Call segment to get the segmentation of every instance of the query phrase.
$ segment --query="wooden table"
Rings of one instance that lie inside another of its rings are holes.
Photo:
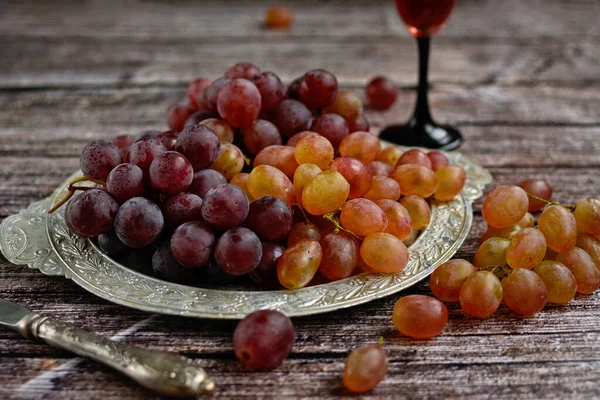
[[[266,31],[260,26],[267,1],[225,2],[95,1],[73,2],[0,2],[0,219],[44,197],[77,168],[79,151],[90,139],[165,127],[166,106],[184,98],[187,82],[197,76],[215,77],[237,61],[249,61],[276,72],[287,82],[311,68],[325,68],[335,73],[343,86],[363,93],[364,84],[374,74],[385,74],[403,85],[402,95],[392,111],[367,113],[375,131],[388,123],[406,119],[412,109],[416,76],[416,46],[388,1],[290,2],[297,21],[290,31]],[[342,311],[294,320],[297,340],[292,355],[275,371],[250,373],[240,367],[232,351],[233,322],[187,319],[153,315],[118,306],[91,295],[70,281],[11,264],[0,259],[0,296],[118,340],[151,348],[174,351],[202,359],[219,386],[214,398],[336,397],[344,393],[339,386],[343,362],[352,347],[376,342],[381,335],[391,364],[388,376],[369,396],[395,398],[590,398],[600,396],[600,308],[599,295],[579,296],[566,307],[548,307],[536,317],[521,319],[502,306],[489,320],[467,318],[457,305],[450,305],[450,322],[441,336],[429,341],[411,340],[394,331],[390,312],[399,295]],[[458,125],[467,140],[461,149],[492,171],[496,185],[536,177],[548,180],[555,189],[555,199],[569,203],[587,195],[600,195],[600,3],[595,0],[461,0],[447,28],[433,42],[431,68],[431,104],[438,120]],[[153,399],[154,395],[102,366],[1,329],[0,334],[0,398],[65,399]],[[472,232],[457,256],[471,258],[485,227],[477,202]],[[405,293],[431,293],[425,281]]]

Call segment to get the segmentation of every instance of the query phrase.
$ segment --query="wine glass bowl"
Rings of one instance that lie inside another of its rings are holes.
[[[461,134],[457,129],[447,125],[440,125],[435,122],[430,114],[428,100],[428,64],[430,41],[430,37],[440,31],[444,26],[456,3],[456,0],[394,0],[398,13],[407,26],[409,31],[416,37],[419,51],[419,79],[416,105],[412,116],[406,124],[389,126],[382,130],[380,137],[385,140],[407,146],[417,146],[447,150],[453,150],[460,146],[463,141]]]
[[[412,35],[419,37],[432,36],[438,33],[444,26],[456,3],[456,0],[394,0],[398,13]]]

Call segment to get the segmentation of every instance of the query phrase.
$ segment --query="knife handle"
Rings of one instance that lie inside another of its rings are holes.
[[[55,347],[63,349],[94,360],[104,364],[128,376],[143,386],[165,395],[182,397],[210,393],[214,390],[214,383],[200,366],[198,361],[176,354],[139,348],[116,342],[80,329],[70,324],[37,314],[32,314],[23,320],[19,327],[19,331],[25,336],[38,338]]]

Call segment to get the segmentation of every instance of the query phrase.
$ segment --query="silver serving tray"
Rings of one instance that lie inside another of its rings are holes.
[[[432,204],[432,216],[430,224],[409,248],[410,256],[407,267],[399,274],[386,274],[364,273],[342,280],[293,290],[265,291],[201,288],[167,282],[135,271],[115,261],[100,251],[92,241],[80,238],[70,232],[64,221],[64,207],[52,214],[47,213],[50,207],[65,195],[69,181],[82,174],[77,172],[56,189],[50,197],[32,204],[27,209],[5,219],[0,225],[0,251],[12,263],[40,270],[43,274],[66,277],[90,292],[111,302],[141,310],[164,314],[204,318],[229,319],[241,319],[250,312],[260,309],[277,309],[290,316],[301,316],[327,312],[360,304],[398,292],[409,287],[430,275],[434,269],[452,257],[467,237],[472,223],[472,202],[480,197],[485,186],[492,181],[491,174],[468,157],[455,152],[446,154],[451,163],[461,165],[467,173],[467,181],[462,193],[449,203]]]

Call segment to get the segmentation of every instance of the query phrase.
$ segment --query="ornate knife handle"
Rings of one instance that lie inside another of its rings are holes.
[[[19,327],[19,332],[25,336],[38,338],[55,347],[63,349],[94,360],[104,364],[128,376],[143,386],[165,395],[182,397],[209,393],[214,390],[214,383],[200,366],[198,361],[176,354],[139,348],[116,342],[77,328],[70,324],[37,314],[32,314],[23,320]]]

